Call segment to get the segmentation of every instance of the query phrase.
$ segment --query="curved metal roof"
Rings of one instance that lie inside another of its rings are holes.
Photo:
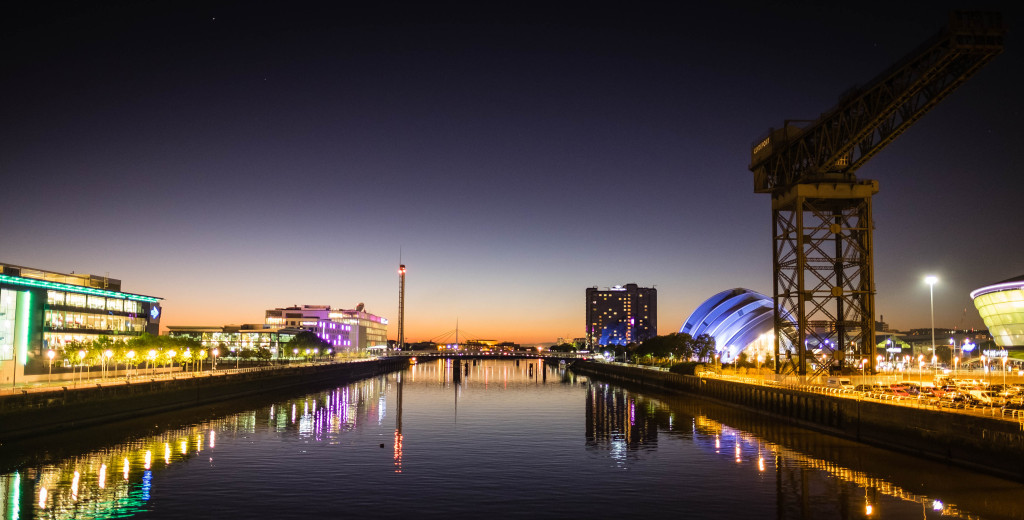
[[[1020,289],[1024,288],[1024,275],[1023,275],[1001,281],[994,284],[977,289],[970,293],[970,297],[973,299],[980,295],[1010,289]]]
[[[773,331],[773,302],[770,297],[745,288],[734,288],[714,295],[699,306],[686,320],[679,331],[695,337],[705,333],[715,338],[716,350],[723,353],[723,361],[729,361],[760,336]]]

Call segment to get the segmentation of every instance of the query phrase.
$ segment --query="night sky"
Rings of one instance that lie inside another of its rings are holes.
[[[706,3],[686,9],[667,3],[394,3],[117,2],[37,3],[1,15],[3,65],[0,85],[1,261],[63,272],[85,272],[123,279],[123,291],[165,297],[163,325],[215,325],[262,322],[264,309],[297,304],[357,305],[397,322],[399,254],[407,267],[407,339],[432,339],[460,324],[461,336],[537,343],[584,335],[584,288],[634,282],[659,289],[659,333],[675,332],[696,305],[718,291],[739,286],[772,294],[770,197],[754,193],[749,154],[752,143],[787,119],[813,119],[836,103],[841,93],[868,81],[940,29],[953,9],[999,9],[1009,27],[1007,50],[857,172],[858,179],[878,179],[882,191],[874,198],[877,312],[898,329],[929,326],[927,274],[935,274],[936,326],[984,326],[967,293],[976,288],[1024,273],[1024,221],[1021,217],[1022,75],[1024,11],[1012,3],[932,2],[822,5],[817,2]]]

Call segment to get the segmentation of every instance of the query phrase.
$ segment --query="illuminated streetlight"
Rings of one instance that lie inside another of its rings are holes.
[[[1007,356],[1004,355],[1001,360],[1002,361],[1003,381],[1003,392],[1006,392],[1006,368]],[[1003,354],[1006,354],[1006,351],[1003,351]]]
[[[106,366],[109,362],[113,355],[113,352],[109,349],[107,349],[104,353],[103,355],[105,359],[103,363],[104,371],[106,370]]]
[[[79,380],[81,381],[84,376],[84,358],[86,357],[86,353],[83,349],[78,352],[78,356],[80,361],[79,376],[80,374]]]
[[[155,360],[157,356],[157,351],[155,350],[150,350],[148,353],[148,357],[147,366],[152,368],[151,369],[151,377],[154,373],[153,370],[155,370],[155,367],[152,367],[152,364]]]
[[[219,349],[215,348],[212,351],[213,359],[212,366],[212,370],[216,370],[216,362],[217,358],[219,355]]]
[[[55,356],[55,351],[51,349],[47,351],[47,356],[49,360],[49,364],[48,383],[50,383],[52,375],[52,363]]]
[[[126,363],[126,380],[130,375],[130,365],[133,361],[136,354],[134,350],[131,350],[126,353],[127,362]]]
[[[935,362],[935,355],[936,349],[935,345],[934,320],[934,286],[938,279],[936,276],[930,275],[925,277],[924,281],[929,285],[930,293],[931,323],[931,332],[933,363]]]

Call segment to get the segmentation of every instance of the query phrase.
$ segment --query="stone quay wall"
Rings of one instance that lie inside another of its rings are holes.
[[[93,386],[31,392],[0,397],[0,443],[10,440],[135,417],[307,385],[342,384],[408,367],[408,360],[399,358],[381,358],[354,362],[317,364],[230,373],[205,374],[197,377],[182,375],[174,379],[136,380],[97,384]]]
[[[848,396],[823,394],[791,388],[677,374],[655,369],[587,361],[576,361],[572,369],[580,373],[663,392],[693,394],[716,400],[812,429],[870,444],[996,474],[1024,482],[1024,424],[1021,420],[924,407],[918,408]]]

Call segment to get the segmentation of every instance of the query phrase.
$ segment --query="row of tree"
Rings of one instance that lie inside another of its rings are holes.
[[[638,344],[633,343],[623,346],[611,346],[605,347],[610,351],[614,351],[616,357],[629,358],[639,362],[645,358],[650,361],[671,359],[669,360],[708,362],[713,361],[716,350],[715,338],[705,333],[693,338],[689,333],[672,333],[667,335],[657,336]],[[554,352],[573,352],[578,350],[577,346],[569,343],[558,344],[549,349]]]
[[[89,341],[72,341],[54,349],[53,363],[62,363],[66,360],[73,365],[84,364],[97,365],[106,363],[135,364],[148,362],[165,363],[169,362],[189,363],[214,357],[213,348],[219,348],[215,356],[226,357],[236,355],[224,344],[210,348],[204,348],[199,341],[189,338],[165,336],[154,336],[146,333],[122,341],[103,335]],[[330,344],[311,332],[303,332],[292,338],[284,347],[285,355],[294,354],[304,358],[324,354],[330,348]],[[272,357],[271,349],[264,347],[238,349],[237,354],[239,358],[263,361],[269,361]],[[48,355],[44,354],[43,363],[50,362]]]
[[[708,362],[713,361],[716,349],[715,339],[706,333],[693,338],[689,333],[672,333],[667,335],[654,337],[639,344],[632,353],[633,358],[673,359],[683,361],[695,360],[701,362]]]

